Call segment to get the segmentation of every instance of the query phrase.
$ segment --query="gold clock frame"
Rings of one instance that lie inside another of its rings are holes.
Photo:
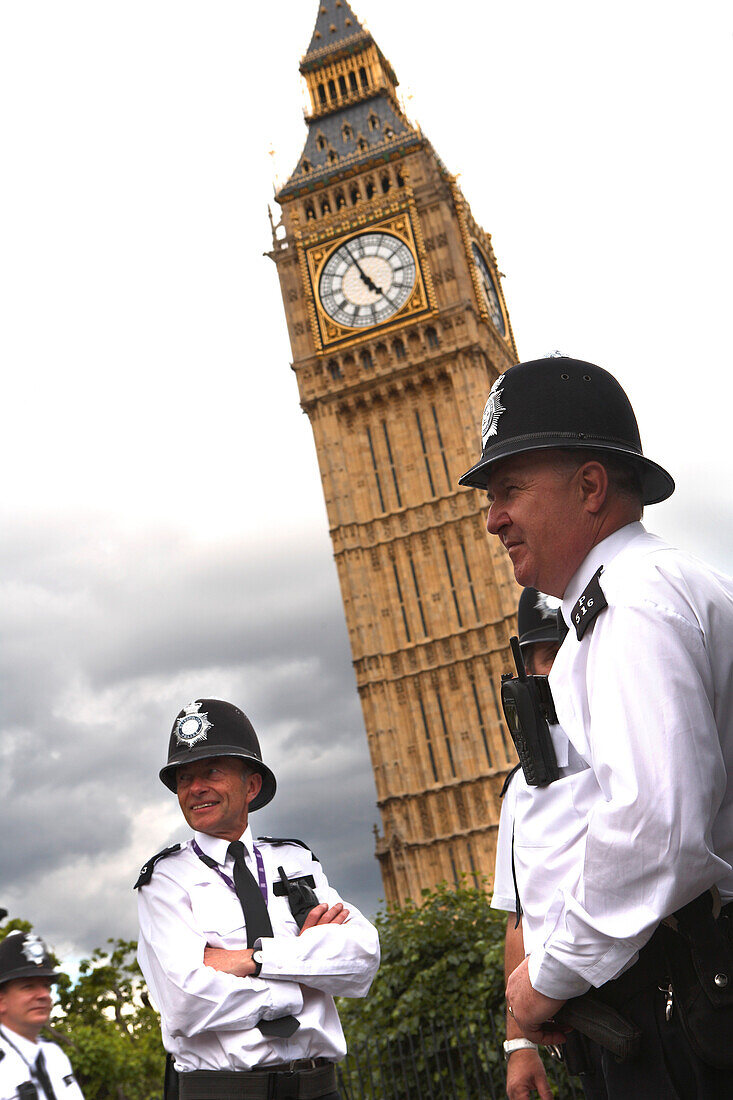
[[[357,343],[373,338],[376,332],[381,333],[402,327],[412,322],[416,317],[436,312],[434,293],[418,225],[408,205],[401,210],[350,229],[309,247],[304,245],[303,256],[304,277],[308,282],[311,324],[317,348],[322,351]],[[323,268],[335,250],[344,243],[366,233],[376,231],[388,232],[400,239],[410,250],[415,262],[416,272],[415,284],[406,302],[392,317],[376,325],[358,329],[341,325],[333,320],[325,311],[320,301],[318,288]]]

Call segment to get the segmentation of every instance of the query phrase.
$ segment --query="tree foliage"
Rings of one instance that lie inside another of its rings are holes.
[[[395,1038],[415,1033],[420,1026],[445,1017],[454,1021],[481,1022],[488,1014],[501,1013],[503,1004],[503,954],[505,915],[489,908],[485,883],[469,887],[464,881],[456,887],[443,883],[433,890],[423,889],[421,906],[409,900],[401,908],[389,908],[377,914],[376,923],[380,936],[382,961],[368,998],[364,1001],[340,999],[339,1010],[348,1042],[357,1044],[375,1033]]]

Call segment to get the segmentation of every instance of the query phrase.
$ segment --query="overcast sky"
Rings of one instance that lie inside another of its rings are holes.
[[[9,0],[0,6],[0,358],[3,374],[0,576],[0,904],[29,919],[64,954],[75,956],[114,936],[136,936],[133,879],[145,857],[184,835],[175,800],[157,780],[174,715],[193,697],[221,695],[249,713],[280,783],[277,800],[253,820],[257,831],[308,839],[341,892],[372,913],[382,892],[373,853],[374,793],[309,423],[300,411],[274,265],[262,255],[271,246],[266,204],[295,165],[305,139],[304,94],[297,69],[314,24],[318,0],[255,4],[238,0]],[[396,68],[408,113],[423,126],[493,240],[521,358],[532,358],[555,349],[605,365],[620,378],[635,405],[646,453],[675,474],[678,493],[647,513],[648,526],[730,572],[733,568],[730,483],[732,179],[730,129],[733,17],[728,3],[520,1],[451,3],[356,0],[354,6]]]

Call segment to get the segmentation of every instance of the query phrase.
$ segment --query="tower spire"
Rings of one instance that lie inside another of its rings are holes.
[[[364,29],[346,0],[321,0],[314,29],[308,49],[303,59],[304,64],[345,45],[355,45],[357,39],[368,37],[368,33]]]
[[[307,51],[300,63],[300,71],[306,80],[312,108],[306,115],[309,134],[298,164],[277,197],[281,198],[305,188],[309,189],[374,158],[387,160],[420,142],[420,135],[404,116],[396,91],[398,83],[394,70],[368,31],[359,21],[346,0],[321,0],[312,37]]]

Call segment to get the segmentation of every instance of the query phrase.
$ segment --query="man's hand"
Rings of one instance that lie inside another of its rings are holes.
[[[299,934],[301,935],[308,929],[318,926],[330,924],[343,924],[348,918],[351,912],[340,902],[329,909],[325,903],[320,903],[311,910],[307,917]]]
[[[547,997],[535,990],[531,984],[528,971],[528,957],[513,971],[508,980],[506,991],[507,1004],[513,1017],[524,1036],[539,1044],[558,1044],[565,1042],[565,1031],[551,1021],[553,1016],[565,1002]]]
[[[510,1055],[507,1065],[507,1072],[506,1089],[509,1100],[529,1100],[536,1092],[542,1100],[552,1100],[553,1094],[546,1075],[545,1069],[538,1052],[529,1049],[516,1051]]]
[[[234,950],[212,947],[207,945],[204,951],[204,965],[219,971],[242,977],[253,976],[257,967],[252,958],[253,949]]]

